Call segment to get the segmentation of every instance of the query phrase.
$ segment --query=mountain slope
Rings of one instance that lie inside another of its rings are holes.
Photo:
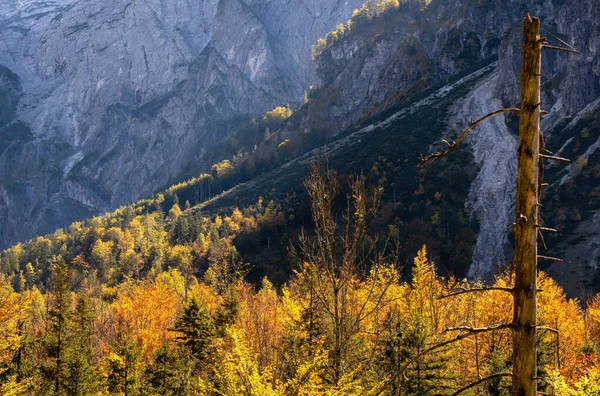
[[[392,23],[381,22],[343,39],[329,47],[318,61],[318,80],[325,81],[320,88],[329,91],[328,97],[336,98],[347,107],[334,107],[335,118],[342,120],[362,119],[393,104],[395,99],[412,95],[415,91],[444,79],[497,52],[500,64],[497,73],[487,78],[467,96],[456,101],[456,111],[449,122],[448,129],[463,128],[469,121],[504,106],[518,107],[518,76],[520,65],[520,37],[522,16],[528,11],[543,17],[542,33],[554,45],[577,47],[583,53],[579,55],[544,51],[542,98],[550,115],[544,118],[542,125],[547,137],[550,150],[557,151],[585,127],[571,120],[586,118],[594,120],[600,94],[598,23],[599,3],[592,1],[577,2],[515,1],[507,8],[505,2],[488,1],[451,4],[433,1],[423,12],[401,12]],[[478,128],[466,142],[474,152],[480,172],[470,188],[467,209],[470,215],[478,219],[480,225],[470,275],[486,277],[510,261],[510,225],[514,216],[511,196],[515,178],[514,151],[517,131],[514,117],[499,117]],[[593,170],[597,162],[596,156],[598,132],[596,123],[589,121],[586,139],[579,137],[571,142],[576,146],[572,153],[563,153],[575,162],[584,163],[589,176],[583,181],[580,201],[564,200],[565,189],[558,187],[577,176],[579,172],[561,173],[559,178],[550,171],[547,180],[553,185],[545,199],[565,202],[564,210],[581,214],[582,219],[593,218],[599,207],[593,191],[598,182]],[[569,239],[578,217],[574,215],[564,233],[549,238],[550,254],[556,243]],[[592,232],[585,248],[593,257],[597,244],[597,233]],[[594,264],[588,266],[592,271],[580,271],[576,278],[592,281]],[[556,212],[553,208],[544,218],[549,226],[564,220],[552,219]],[[569,266],[576,265],[578,255],[569,260]],[[412,56],[412,67],[403,67]],[[375,61],[380,68],[368,68]],[[436,141],[446,134],[441,130]],[[350,92],[351,100],[342,100]],[[367,98],[363,102],[351,98]],[[312,119],[320,119],[317,111]],[[422,153],[432,150],[423,148]],[[592,264],[597,259],[590,257]]]
[[[168,4],[160,0],[120,2],[81,2],[64,0],[44,2],[30,1],[1,3],[0,8],[0,65],[19,81],[3,97],[0,124],[3,150],[0,159],[0,247],[116,207],[150,194],[191,168],[199,168],[203,154],[244,120],[282,104],[299,102],[314,73],[310,55],[310,45],[331,26],[346,19],[361,1],[272,1],[210,0],[193,3],[178,1]]]
[[[297,112],[269,144],[262,157],[284,142],[287,150],[299,155],[308,136],[315,133],[326,136],[325,141],[347,129],[352,130],[356,123],[366,126],[373,123],[372,115],[406,102],[433,84],[442,84],[459,70],[465,70],[498,50],[499,68],[465,96],[455,98],[453,114],[445,120],[446,125],[430,136],[432,143],[463,128],[471,120],[503,106],[518,106],[518,72],[520,65],[520,10],[532,9],[540,11],[544,22],[542,30],[552,45],[574,45],[584,53],[580,56],[546,51],[544,55],[543,101],[550,113],[541,124],[548,138],[548,148],[553,151],[574,147],[572,152],[563,154],[586,168],[579,200],[570,200],[563,197],[574,194],[560,187],[569,179],[569,185],[579,186],[574,179],[582,173],[567,169],[561,173],[547,172],[547,180],[552,185],[545,199],[564,203],[562,210],[574,214],[563,219],[557,212],[556,204],[549,204],[545,217],[547,225],[559,224],[560,234],[548,237],[549,254],[562,253],[553,249],[562,241],[578,239],[571,235],[580,220],[592,224],[599,207],[595,198],[598,127],[594,122],[600,94],[597,64],[599,47],[596,38],[598,4],[594,2],[515,2],[510,15],[500,2],[466,3],[457,8],[470,17],[461,19],[457,9],[435,1],[422,12],[410,7],[404,7],[350,33],[324,50],[317,60],[317,83],[310,95],[310,102]],[[514,157],[518,132],[516,118],[500,116],[477,129],[466,142],[474,153],[479,173],[470,187],[466,210],[479,223],[471,228],[478,233],[470,275],[487,277],[510,262],[510,227],[513,216],[512,191],[516,175]],[[578,283],[583,280],[592,286],[597,252],[597,233],[589,226],[582,225],[584,232],[591,233],[573,251],[584,248],[592,257],[584,258],[580,253],[567,258],[568,266],[584,266],[587,270],[561,271],[563,281]],[[390,138],[377,146],[364,145],[380,153],[386,150]],[[338,166],[345,173],[352,163],[347,156]],[[588,119],[586,137],[576,136],[587,126],[576,123],[583,118]],[[425,153],[432,150],[424,144],[413,153]],[[360,168],[367,172],[373,163],[365,161]],[[474,25],[472,20],[487,20],[488,24]],[[420,134],[419,129],[409,127],[411,134]],[[442,165],[434,169],[440,173]]]

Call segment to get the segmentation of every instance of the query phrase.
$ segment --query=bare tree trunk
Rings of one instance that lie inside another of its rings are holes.
[[[61,375],[61,371],[62,337],[63,328],[62,315],[62,310],[63,312],[62,305],[59,309],[60,311],[58,319],[57,334],[57,350],[56,365],[55,390],[56,394],[60,394]]]
[[[532,18],[528,15],[524,20],[523,41],[523,53],[521,78],[520,142],[518,152],[518,175],[516,199],[515,252],[514,260],[515,266],[513,353],[514,362],[513,373],[513,394],[519,396],[535,396],[537,391],[536,334],[537,251],[538,191],[538,167],[539,153],[541,56],[542,42],[538,34],[540,23],[539,18]]]
[[[471,123],[455,142],[442,141],[447,145],[445,150],[421,158],[420,168],[427,170],[430,165],[457,148],[474,127],[492,116],[504,113],[520,113],[520,141],[518,151],[518,174],[516,198],[516,219],[513,230],[515,235],[515,251],[513,259],[515,270],[515,288],[504,288],[492,287],[458,291],[442,298],[470,292],[501,290],[512,292],[514,299],[514,314],[512,323],[497,325],[479,329],[460,327],[453,330],[466,330],[470,332],[429,348],[423,353],[429,353],[443,346],[481,332],[493,331],[500,327],[513,329],[513,373],[502,373],[481,379],[456,392],[456,395],[484,381],[502,376],[512,375],[512,394],[519,396],[537,396],[537,355],[536,350],[537,330],[548,330],[558,333],[557,329],[546,328],[537,326],[536,318],[537,270],[537,258],[543,258],[555,261],[562,261],[553,257],[537,256],[537,242],[538,232],[545,231],[552,232],[557,230],[542,227],[539,213],[540,206],[539,202],[543,176],[543,159],[569,163],[568,159],[542,154],[543,138],[540,128],[541,102],[541,52],[543,48],[578,54],[579,52],[565,43],[568,48],[552,46],[539,36],[540,20],[532,17],[528,14],[524,20],[521,76],[521,108],[497,110]],[[413,358],[399,372],[396,376],[403,375],[405,369],[417,359]]]

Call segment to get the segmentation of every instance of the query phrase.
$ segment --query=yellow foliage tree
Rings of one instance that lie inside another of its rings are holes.
[[[251,288],[244,288],[243,298],[239,315],[239,327],[243,329],[249,346],[257,358],[258,367],[261,371],[266,369],[278,359],[277,351],[279,346],[283,331],[281,320],[280,307],[280,300],[272,285],[267,278],[264,278],[262,288],[258,293],[254,293]]]
[[[169,330],[173,327],[177,314],[181,307],[178,303],[178,298],[172,287],[159,278],[155,281],[144,284],[126,284],[119,293],[116,300],[111,304],[109,312],[110,330],[103,341],[107,345],[113,345],[116,339],[128,339],[140,349],[144,361],[149,362],[154,353],[165,343],[173,339],[175,335]]]
[[[271,372],[260,373],[258,364],[252,351],[247,344],[245,335],[243,330],[235,327],[228,327],[224,338],[218,349],[218,365],[215,369],[214,373],[220,394],[228,396],[241,395],[246,395],[277,396],[278,392],[274,389]]]
[[[181,215],[182,211],[178,204],[176,203],[174,203],[172,207],[169,211],[169,213],[168,215],[170,219],[175,219]]]

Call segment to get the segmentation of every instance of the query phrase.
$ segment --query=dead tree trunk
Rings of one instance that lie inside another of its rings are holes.
[[[535,396],[537,389],[536,332],[537,253],[537,231],[539,202],[538,197],[540,110],[541,59],[542,41],[539,36],[540,19],[527,16],[524,21],[521,77],[520,138],[518,153],[518,174],[516,198],[515,247],[514,263],[515,267],[513,338],[513,394],[520,396]]]
[[[466,293],[500,290],[513,294],[514,308],[512,323],[497,324],[482,328],[473,328],[462,326],[446,330],[463,332],[454,338],[432,346],[409,361],[391,379],[401,376],[411,363],[423,355],[480,333],[509,328],[513,330],[513,373],[499,373],[479,380],[457,391],[455,396],[485,381],[502,376],[512,376],[512,394],[519,396],[537,396],[537,353],[536,348],[537,330],[549,330],[559,334],[556,329],[537,326],[536,318],[537,312],[536,296],[537,292],[537,258],[555,261],[562,261],[554,257],[538,256],[538,233],[557,231],[542,226],[539,202],[543,176],[543,159],[569,163],[568,159],[540,154],[543,138],[540,128],[541,104],[541,52],[543,48],[579,54],[575,49],[552,46],[539,36],[540,20],[527,15],[524,20],[521,77],[521,109],[500,109],[472,122],[462,133],[455,142],[442,141],[447,147],[442,151],[421,158],[420,168],[426,171],[435,162],[457,148],[472,129],[490,117],[505,113],[518,113],[520,117],[520,139],[518,151],[518,175],[516,197],[516,219],[513,229],[515,236],[515,251],[513,259],[515,280],[514,287],[493,287],[461,289],[441,297],[446,298]],[[382,389],[392,382],[388,381]]]

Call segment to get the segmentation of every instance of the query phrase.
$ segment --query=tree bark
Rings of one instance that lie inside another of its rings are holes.
[[[536,332],[537,253],[537,231],[536,227],[538,216],[538,171],[539,149],[541,55],[542,43],[538,34],[541,20],[527,16],[524,21],[523,38],[523,53],[521,74],[520,142],[518,152],[518,174],[516,200],[515,246],[514,328],[513,335],[513,394],[519,396],[535,396],[537,391]]]

